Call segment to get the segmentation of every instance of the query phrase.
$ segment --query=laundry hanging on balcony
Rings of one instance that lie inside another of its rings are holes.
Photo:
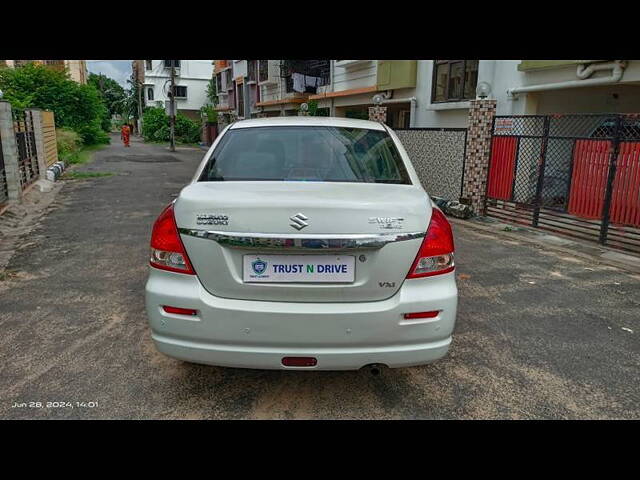
[[[317,87],[322,85],[322,78],[320,77],[310,76],[298,73],[292,73],[293,86],[293,90],[300,93],[316,93]]]

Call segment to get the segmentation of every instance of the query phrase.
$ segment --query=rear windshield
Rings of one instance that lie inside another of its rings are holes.
[[[410,180],[399,153],[388,133],[384,131],[353,128],[314,126],[278,126],[243,128],[228,130],[211,156],[199,180],[204,181],[301,181],[411,184]]]

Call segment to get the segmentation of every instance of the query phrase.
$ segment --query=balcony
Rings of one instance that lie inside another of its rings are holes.
[[[417,79],[417,60],[378,60],[376,84],[377,91],[407,88],[415,88]]]
[[[258,81],[259,85],[276,84],[279,82],[278,73],[277,74],[279,60],[258,60],[257,65]]]
[[[371,62],[373,60],[335,60],[335,66],[338,67],[348,69],[361,65],[367,64]]]
[[[607,61],[608,60],[522,60],[518,65],[517,69],[524,72],[531,71],[559,68],[578,65],[579,64],[584,64]]]
[[[228,66],[228,61],[226,60],[214,60],[214,70],[217,72],[219,72],[227,68]]]
[[[285,79],[285,89],[287,93],[312,94],[317,93],[318,87],[324,86],[330,84],[330,60],[282,60],[280,63],[280,76]],[[302,76],[297,83],[294,78],[297,76]]]

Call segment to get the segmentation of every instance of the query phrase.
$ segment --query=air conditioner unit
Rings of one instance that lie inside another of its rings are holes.
[[[259,85],[276,84],[279,82],[279,60],[257,60],[257,77]]]
[[[335,66],[338,67],[345,68],[349,68],[371,62],[371,60],[336,60],[335,62]]]

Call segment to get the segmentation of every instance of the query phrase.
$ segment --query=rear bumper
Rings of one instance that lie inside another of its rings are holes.
[[[401,367],[429,363],[442,357],[447,353],[455,323],[457,304],[457,292],[454,273],[420,279],[407,280],[394,296],[384,301],[343,303],[304,303],[239,300],[215,297],[205,290],[195,276],[172,273],[151,268],[146,288],[146,308],[154,342],[159,351],[171,357],[198,363],[232,367],[267,369],[353,370],[375,362],[392,367]],[[316,367],[286,367],[281,363],[284,356],[308,356],[317,358]],[[199,313],[196,317],[168,314],[161,309],[163,305],[196,309]],[[440,310],[438,317],[428,319],[404,320],[403,313]]]

